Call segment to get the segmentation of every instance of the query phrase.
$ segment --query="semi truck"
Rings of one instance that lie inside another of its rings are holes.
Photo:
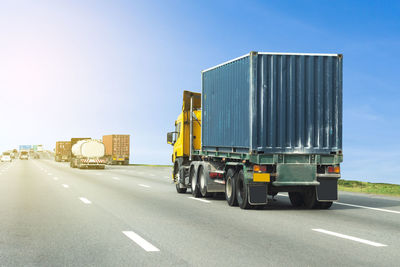
[[[25,150],[21,150],[23,151],[20,151],[19,155],[19,159],[22,160],[28,160],[29,158],[29,151]]]
[[[71,141],[58,141],[56,142],[55,153],[55,161],[58,162],[64,161],[69,162],[71,158]]]
[[[167,134],[167,142],[173,146],[172,160],[173,164],[172,177],[178,193],[186,193],[189,188],[194,198],[206,197],[219,192],[224,193],[228,205],[247,209],[268,204],[268,196],[274,197],[280,192],[287,192],[292,206],[313,209],[327,209],[338,199],[337,181],[340,177],[340,164],[343,160],[342,145],[342,64],[343,58],[341,54],[316,54],[251,52],[243,56],[202,71],[202,93],[184,91],[182,111],[175,122],[175,130]]]
[[[37,152],[43,152],[44,151],[43,146],[44,145],[37,145],[36,153]]]
[[[111,135],[107,135],[103,136],[102,140],[105,146],[105,157],[107,161],[107,164],[112,164],[127,165],[129,164],[130,146],[130,135],[120,135],[115,134]]]
[[[95,168],[104,169],[106,161],[104,158],[105,148],[103,143],[97,140],[93,140],[89,139],[90,140],[82,140],[78,141],[71,147],[72,155],[70,166],[73,168],[81,168],[79,169],[88,168]]]

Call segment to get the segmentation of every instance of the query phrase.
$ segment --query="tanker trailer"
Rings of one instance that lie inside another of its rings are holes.
[[[95,168],[104,169],[106,162],[104,158],[105,149],[104,144],[96,140],[81,140],[72,146],[72,153],[74,157],[71,160],[70,166],[73,168],[81,168],[79,169],[88,168]]]

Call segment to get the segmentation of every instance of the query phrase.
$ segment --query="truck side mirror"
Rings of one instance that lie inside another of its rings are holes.
[[[174,132],[168,132],[167,135],[167,143],[173,145],[175,143],[174,136]]]

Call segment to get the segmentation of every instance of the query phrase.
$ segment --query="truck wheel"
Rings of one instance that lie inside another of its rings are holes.
[[[200,166],[199,177],[199,186],[201,194],[204,197],[209,197],[212,195],[209,193],[207,193],[207,185],[206,178],[205,174],[204,167]]]
[[[328,209],[332,206],[333,202],[332,201],[328,201],[326,202],[318,202],[318,207],[316,208],[323,209]]]
[[[320,202],[317,201],[316,194],[316,188],[314,187],[310,187],[305,190],[303,194],[304,204],[305,208],[310,209],[314,209],[318,208]]]
[[[293,207],[299,207],[304,205],[304,201],[303,196],[300,192],[289,192],[289,198],[291,203]]]
[[[234,169],[230,168],[229,168],[227,172],[225,184],[225,198],[229,206],[237,206],[238,204],[236,197],[236,179],[237,175],[235,175],[235,173]]]
[[[177,193],[178,193],[182,194],[187,192],[187,188],[182,188],[181,189],[180,184],[176,184],[176,189]]]
[[[179,162],[177,162],[174,167],[174,182],[175,180],[176,189],[177,193],[181,193],[179,194],[185,193],[187,192],[187,188],[182,188],[180,184],[180,171],[179,173],[180,166]]]
[[[195,172],[193,167],[193,173],[191,175],[191,190],[192,194],[195,198],[199,198],[201,195],[200,189],[198,184],[198,180],[196,176],[195,177]]]
[[[247,186],[244,181],[244,175],[243,170],[240,170],[237,176],[236,183],[236,196],[238,203],[239,207],[242,209],[248,209],[252,206],[251,205],[248,200],[248,193]]]

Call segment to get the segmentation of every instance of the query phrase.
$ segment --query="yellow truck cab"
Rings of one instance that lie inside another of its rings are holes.
[[[167,143],[173,145],[172,161],[174,165],[172,178],[176,182],[177,180],[179,168],[186,162],[190,160],[194,150],[200,150],[201,146],[201,95],[202,94],[188,91],[183,91],[183,100],[182,111],[175,122],[175,131],[167,133]],[[180,188],[176,189],[180,191],[186,191],[186,188]],[[193,117],[189,115],[193,113]]]

